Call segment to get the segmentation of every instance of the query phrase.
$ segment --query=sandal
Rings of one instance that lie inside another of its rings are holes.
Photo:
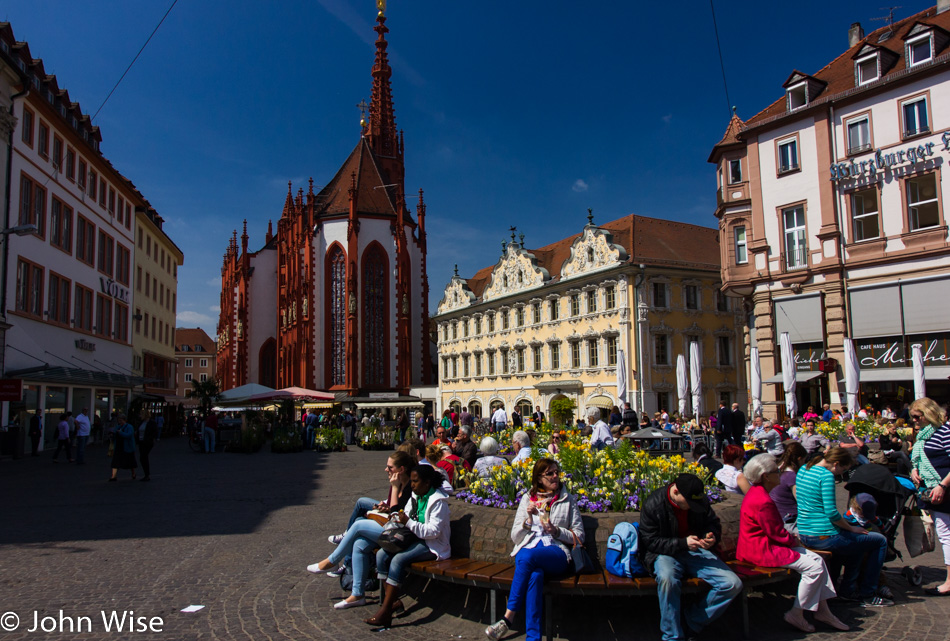
[[[950,590],[946,591],[942,591],[937,587],[930,587],[932,588],[927,588],[923,591],[929,596],[950,596]]]
[[[803,616],[799,617],[793,616],[791,612],[786,612],[783,618],[790,625],[803,632],[809,633],[815,631],[815,629]]]

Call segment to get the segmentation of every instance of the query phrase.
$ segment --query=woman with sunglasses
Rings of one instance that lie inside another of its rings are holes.
[[[950,425],[947,421],[947,415],[937,403],[926,397],[915,400],[910,407],[910,419],[919,428],[911,455],[912,468],[911,479],[920,488],[919,495],[925,509],[929,510],[934,520],[937,536],[941,545],[947,570],[947,576],[944,582],[925,591],[931,596],[950,596],[950,496]]]
[[[559,432],[553,432],[551,437],[551,441],[547,447],[548,452],[556,456],[559,452],[561,443],[564,439],[563,433]]]
[[[511,537],[515,545],[511,556],[515,557],[515,569],[504,618],[486,628],[485,633],[493,641],[505,636],[512,625],[516,612],[525,610],[526,641],[540,641],[543,585],[546,578],[565,574],[570,566],[570,545],[583,545],[585,532],[575,499],[561,483],[558,462],[544,457],[536,462],[533,469],[531,489],[521,499],[511,532]]]
[[[345,533],[329,537],[329,541],[336,544],[334,551],[326,558],[316,563],[307,566],[307,570],[315,574],[325,574],[338,567],[343,560],[351,557],[353,573],[353,585],[351,595],[344,600],[334,604],[335,609],[344,609],[365,605],[364,583],[368,575],[368,570],[363,562],[367,552],[378,547],[379,536],[383,529],[383,525],[372,519],[366,517],[367,512],[374,510],[392,513],[400,511],[408,502],[411,496],[410,475],[416,466],[416,457],[404,451],[396,451],[387,460],[386,471],[390,484],[390,492],[387,500],[377,503],[365,497],[358,500]]]

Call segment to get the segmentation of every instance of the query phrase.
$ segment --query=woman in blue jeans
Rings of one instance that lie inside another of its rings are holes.
[[[338,566],[347,557],[352,558],[353,582],[352,593],[348,598],[335,604],[333,608],[344,609],[366,605],[363,585],[368,574],[364,561],[365,555],[359,552],[378,547],[378,539],[383,527],[380,523],[366,517],[367,512],[374,509],[381,511],[394,513],[400,511],[408,502],[411,495],[410,474],[416,466],[416,459],[406,452],[396,451],[388,458],[385,470],[389,478],[390,492],[387,501],[377,503],[372,499],[365,497],[358,500],[351,516],[346,532],[341,535],[331,535],[328,540],[338,546],[328,557],[307,567],[308,571],[317,574],[327,573]]]
[[[494,641],[505,635],[512,626],[515,614],[519,611],[525,610],[526,641],[541,641],[541,631],[543,582],[547,577],[564,575],[570,568],[570,545],[584,543],[584,529],[575,499],[560,482],[558,462],[545,458],[537,461],[532,472],[532,485],[530,491],[524,494],[519,505],[511,533],[515,546],[512,554],[515,558],[515,570],[505,614],[502,619],[486,628],[485,634]]]
[[[399,552],[380,549],[376,555],[377,572],[383,588],[382,602],[376,614],[364,622],[373,626],[390,627],[402,584],[412,563],[429,560],[444,560],[450,558],[450,509],[447,501],[448,497],[441,489],[443,475],[431,465],[418,465],[411,473],[412,498],[405,512],[394,513],[390,518],[405,526],[419,539]],[[359,543],[355,549],[354,555],[369,555],[372,549]]]
[[[834,447],[827,450],[820,459],[814,460],[799,469],[796,478],[796,490],[798,505],[798,530],[800,539],[805,547],[817,550],[832,551],[832,562],[843,563],[844,573],[837,587],[839,595],[851,595],[861,601],[864,607],[882,607],[894,605],[892,601],[877,594],[879,574],[884,563],[887,546],[886,538],[879,533],[870,532],[845,520],[837,509],[835,499],[835,477],[853,466],[854,458],[845,448]],[[865,556],[864,573],[858,585],[858,576]]]

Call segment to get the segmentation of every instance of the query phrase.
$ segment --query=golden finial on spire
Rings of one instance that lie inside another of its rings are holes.
[[[386,8],[386,0],[377,0],[376,4],[379,11],[378,15],[380,16],[384,16]]]

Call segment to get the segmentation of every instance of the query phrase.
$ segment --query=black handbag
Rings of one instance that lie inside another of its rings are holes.
[[[406,525],[401,524],[395,520],[390,520],[383,528],[378,540],[380,548],[389,553],[394,555],[405,550],[414,543],[420,540]]]
[[[583,545],[579,540],[576,534],[572,531],[572,535],[574,542],[571,552],[571,558],[575,575],[590,574],[594,574],[598,572],[591,558]]]

